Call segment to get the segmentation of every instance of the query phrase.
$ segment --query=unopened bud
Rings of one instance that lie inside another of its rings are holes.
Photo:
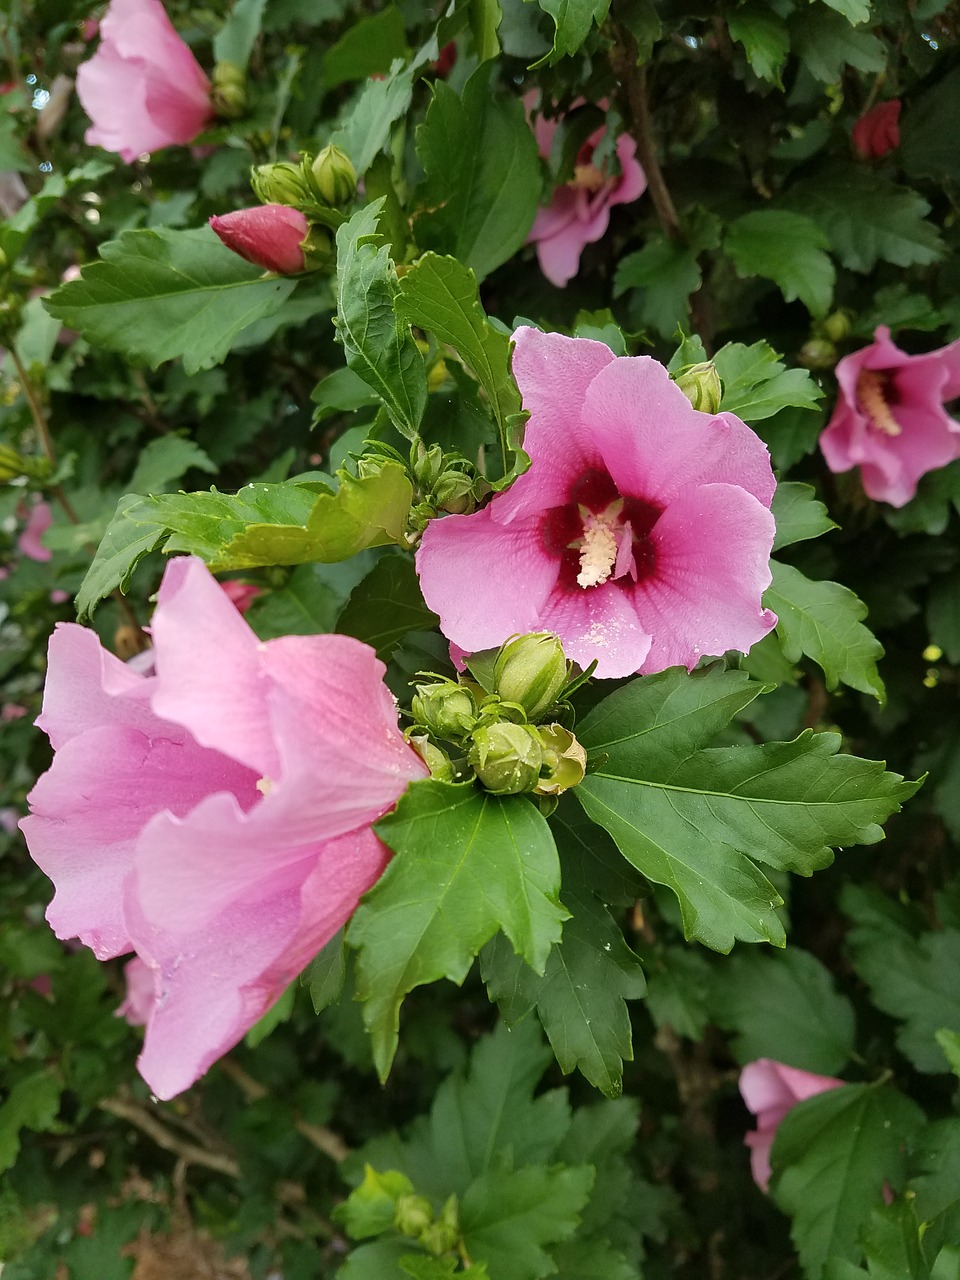
[[[210,218],[210,226],[227,247],[248,261],[271,271],[283,274],[296,274],[305,270],[309,264],[302,246],[311,230],[303,213],[282,204],[269,204]]]
[[[506,795],[531,791],[538,783],[544,756],[543,748],[536,729],[528,725],[519,725],[503,721],[479,727],[474,734],[469,759],[481,784],[492,793]]]
[[[520,704],[530,721],[536,721],[556,700],[568,679],[568,665],[559,639],[551,633],[535,633],[514,638],[502,646],[495,660],[493,676],[493,689],[503,701]]]
[[[456,772],[449,756],[426,735],[414,735],[409,736],[409,742],[430,770],[431,777],[444,782],[452,782],[456,780]]]
[[[310,202],[312,198],[310,190],[299,165],[285,162],[256,166],[251,172],[250,181],[254,192],[262,204],[280,204],[297,208]]]
[[[315,270],[330,265],[334,256],[332,239],[328,231],[320,226],[312,225],[306,238],[301,245],[304,256],[306,270]]]
[[[312,163],[310,171],[315,185],[315,189],[323,203],[330,207],[337,208],[350,202],[356,194],[357,184],[357,177],[355,168],[347,154],[333,144],[328,144],[316,157]]]
[[[714,362],[708,361],[686,366],[674,378],[675,383],[685,394],[695,409],[710,414],[715,414],[719,410],[722,394],[722,383]]]
[[[540,782],[534,790],[537,795],[556,796],[579,784],[585,775],[587,758],[585,750],[572,733],[557,723],[547,726],[542,726],[537,730],[544,749],[544,760]]]
[[[417,458],[413,461],[412,468],[414,476],[417,483],[424,492],[431,492],[442,474],[444,466],[444,457],[442,448],[438,445],[433,445],[428,449],[424,449],[421,444]]]
[[[447,380],[448,374],[446,365],[444,359],[437,359],[429,369],[427,375],[427,384],[428,392],[433,393],[440,389]]]
[[[824,320],[822,326],[824,336],[831,342],[835,343],[843,341],[849,334],[851,330],[851,320],[849,314],[843,311],[835,311]]]
[[[827,369],[835,365],[838,357],[836,348],[832,342],[822,339],[811,339],[803,345],[798,354],[798,362],[811,370]]]
[[[411,706],[414,719],[442,739],[458,740],[470,733],[477,721],[477,708],[473,697],[469,691],[453,683],[441,683],[429,685],[418,685]]]
[[[231,62],[225,61],[216,64],[212,78],[213,84],[211,99],[216,114],[224,118],[233,119],[243,114],[246,106],[246,77],[242,68]]]
[[[453,514],[464,514],[472,510],[474,505],[472,495],[474,484],[473,478],[463,472],[449,471],[435,485],[433,495],[436,505],[441,509]]]
[[[414,1194],[400,1196],[396,1204],[394,1224],[403,1235],[413,1238],[420,1237],[433,1222],[434,1218],[432,1205],[426,1197]]]
[[[6,482],[26,473],[23,466],[25,461],[17,451],[4,444],[0,444],[0,482]]]

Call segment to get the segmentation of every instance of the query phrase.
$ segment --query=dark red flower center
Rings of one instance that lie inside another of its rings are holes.
[[[541,526],[541,539],[546,552],[560,560],[559,583],[568,590],[581,590],[599,586],[610,581],[625,589],[652,576],[656,568],[656,550],[650,534],[664,508],[639,498],[620,494],[608,473],[594,467],[581,475],[571,486],[567,503],[546,511]]]

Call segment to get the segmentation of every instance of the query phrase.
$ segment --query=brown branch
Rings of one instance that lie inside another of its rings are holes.
[[[313,1145],[337,1163],[343,1162],[350,1155],[350,1149],[340,1136],[323,1126],[316,1125],[297,1117],[293,1121],[295,1129]],[[248,1101],[258,1101],[267,1095],[269,1091],[263,1084],[253,1078],[236,1063],[228,1058],[220,1062],[220,1069],[237,1084]]]
[[[157,1116],[140,1104],[128,1099],[115,1097],[101,1100],[98,1105],[103,1110],[131,1124],[153,1140],[160,1147],[174,1154],[186,1165],[200,1165],[236,1179],[241,1176],[240,1165],[234,1157],[222,1152],[211,1151],[192,1143],[183,1141],[170,1131]]]

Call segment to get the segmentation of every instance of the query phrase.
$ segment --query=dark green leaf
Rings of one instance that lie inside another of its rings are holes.
[[[315,1014],[317,1014],[338,1000],[343,988],[346,971],[346,962],[344,944],[344,932],[342,928],[324,946],[305,971],[302,979],[308,987]]]
[[[181,356],[187,373],[209,368],[223,359],[237,337],[249,324],[275,313],[296,287],[296,279],[271,276],[227,249],[209,227],[198,230],[131,230],[101,247],[101,260],[83,268],[82,278],[62,286],[44,303],[52,314],[92,342],[155,367],[164,362]]]
[[[50,1071],[39,1070],[23,1077],[13,1084],[0,1108],[0,1172],[10,1169],[16,1161],[20,1148],[20,1129],[27,1128],[39,1133],[55,1128],[62,1085]]]
[[[378,398],[369,385],[350,368],[344,367],[329,374],[318,383],[311,394],[311,399],[315,405],[314,422],[319,423],[332,414],[340,412],[349,412],[379,404]]]
[[[960,1240],[960,1119],[954,1117],[937,1121],[927,1127],[920,1135],[913,1148],[912,1163],[914,1173],[908,1188],[915,1194],[917,1211],[928,1225],[926,1237],[933,1248]]]
[[[835,689],[840,682],[883,700],[884,686],[876,667],[877,660],[883,656],[883,647],[861,621],[867,614],[867,608],[851,590],[835,582],[810,580],[792,566],[772,561],[773,582],[764,595],[764,604],[778,615],[777,635],[787,661],[797,662],[803,654],[821,665],[828,689]]]
[[[367,81],[347,119],[333,135],[330,140],[349,156],[358,174],[362,177],[388,142],[393,126],[409,109],[413,86],[413,70],[397,58],[385,80],[371,79]]]
[[[960,569],[953,572],[935,580],[931,586],[927,604],[927,619],[931,642],[941,648],[953,665],[960,663]]]
[[[778,285],[786,301],[801,300],[814,317],[825,316],[832,301],[835,276],[833,265],[824,250],[829,244],[828,238],[813,220],[802,215],[780,210],[760,209],[745,214],[730,223],[724,241],[724,251],[734,262],[740,275],[746,277],[757,275],[771,280]]]
[[[689,296],[700,287],[701,275],[696,252],[689,247],[664,237],[652,237],[642,249],[623,258],[618,265],[614,281],[614,296],[619,296],[631,288],[643,289],[637,311],[637,318],[640,324],[666,336],[671,336],[689,319]]]
[[[702,953],[691,947],[672,946],[667,948],[649,962],[647,971],[648,987],[646,1005],[657,1027],[667,1025],[678,1034],[693,1040],[700,1040],[710,1019],[708,999],[711,971]]]
[[[297,567],[283,586],[266,592],[254,599],[247,614],[247,620],[262,640],[290,634],[307,635],[333,632],[342,602],[340,594],[321,577],[317,565],[306,564]]]
[[[900,124],[900,147],[897,154],[904,171],[913,178],[930,179],[939,184],[946,175],[955,183],[960,183],[960,156],[955,141],[960,131],[960,68],[955,68],[917,97],[911,97],[910,110],[905,112]]]
[[[784,19],[764,4],[751,1],[727,14],[727,24],[731,37],[742,45],[752,68],[756,75],[777,85],[781,84],[780,73],[790,48],[789,33]]]
[[[360,210],[337,231],[337,334],[344,347],[348,366],[376,392],[397,429],[410,440],[415,440],[427,399],[426,368],[407,324],[394,315],[394,303],[397,293],[397,277],[386,246],[375,247],[378,219],[383,202],[382,198]]]
[[[181,478],[191,467],[215,474],[218,467],[201,448],[192,441],[173,435],[166,435],[148,443],[141,453],[129,486],[131,492],[147,495],[164,491],[170,483]]]
[[[406,44],[405,28],[402,14],[395,5],[387,5],[378,12],[363,18],[348,28],[336,43],[325,53],[321,66],[321,73],[326,89],[331,90],[346,82],[364,80],[389,73],[394,59],[404,56]]]
[[[820,2],[799,6],[790,20],[790,32],[794,49],[812,75],[827,84],[833,84],[839,81],[846,65],[865,72],[880,72],[886,65],[886,50],[881,40],[871,32],[854,30],[843,16]]]
[[[495,64],[492,60],[481,65],[466,84],[460,99],[446,82],[438,82],[424,123],[417,132],[417,150],[427,175],[420,199],[428,211],[416,220],[418,242],[473,269],[479,281],[508,259],[522,246],[536,214],[542,186],[539,157],[536,142],[518,98],[494,93],[491,82]]]
[[[371,571],[354,589],[338,620],[337,630],[361,640],[375,648],[381,659],[386,660],[399,642],[412,631],[431,630],[440,621],[426,606],[423,600],[412,557],[397,555],[383,555]]]
[[[605,19],[610,6],[610,0],[538,0],[541,9],[551,16],[555,24],[554,44],[550,54],[541,61],[557,62],[561,57],[573,55],[585,41],[595,23],[600,25]]]
[[[453,785],[427,780],[410,786],[395,811],[376,825],[379,835],[398,854],[352,919],[347,940],[358,949],[358,996],[365,1001],[364,1017],[373,1037],[374,1058],[382,1077],[388,1072],[396,1048],[400,1003],[411,989],[443,977],[460,984],[480,949],[500,928],[534,970],[542,974],[550,948],[559,939],[565,912],[559,903],[560,871],[555,845],[545,820],[528,800],[518,797],[498,797],[479,791],[473,784]]]
[[[839,526],[828,517],[826,508],[816,497],[812,486],[795,482],[780,482],[775,492],[771,509],[776,521],[776,533],[773,550],[806,540],[816,538]]]
[[[470,22],[478,63],[498,56],[500,52],[500,43],[496,34],[504,16],[498,0],[470,0]]]

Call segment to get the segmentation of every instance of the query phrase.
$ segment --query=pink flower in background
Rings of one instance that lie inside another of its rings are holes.
[[[774,521],[769,509],[775,486],[766,446],[742,421],[728,413],[710,415],[696,410],[658,362],[649,357],[616,358],[603,343],[521,328],[516,332],[513,368],[529,418],[524,442],[531,468],[484,509],[467,516],[447,516],[429,523],[416,558],[422,590],[429,607],[439,614],[444,635],[467,653],[498,645],[517,632],[552,631],[560,637],[567,655],[584,667],[596,659],[598,677],[656,672],[675,664],[693,667],[701,656],[748,649],[774,627],[777,618],[760,603],[769,581]]]
[[[86,143],[119,153],[128,164],[142,154],[191,142],[212,119],[211,84],[194,56],[173,27],[160,0],[112,0],[101,24],[101,43],[93,57],[78,67],[76,81],[78,97],[92,124],[85,134]]]
[[[879,103],[859,118],[852,128],[851,137],[855,150],[861,158],[881,158],[900,146],[899,120],[901,105],[899,98]]]
[[[758,1120],[757,1129],[745,1135],[745,1142],[751,1151],[751,1169],[754,1180],[761,1190],[767,1191],[771,1174],[770,1155],[778,1126],[790,1109],[799,1102],[823,1092],[843,1086],[845,1082],[831,1077],[821,1076],[768,1059],[760,1059],[746,1065],[741,1072],[739,1083],[740,1093],[747,1108]]]
[[[646,177],[635,157],[636,144],[628,134],[621,134],[616,141],[616,152],[621,171],[619,175],[607,174],[605,167],[598,168],[593,162],[595,150],[606,134],[602,127],[589,137],[578,152],[573,181],[556,187],[549,206],[540,209],[527,239],[527,243],[536,243],[539,263],[544,275],[556,286],[563,288],[578,271],[580,256],[585,246],[602,238],[608,227],[611,207],[637,200],[646,188]],[[537,115],[533,125],[541,157],[549,159],[554,135],[559,122]],[[526,95],[524,102],[529,113],[536,104],[537,93]]]
[[[220,583],[221,588],[241,614],[245,614],[255,598],[263,593],[263,587],[233,579],[224,581]]]
[[[306,264],[302,244],[311,229],[303,213],[288,206],[277,204],[267,204],[209,218],[210,226],[227,247],[251,263],[281,274],[294,274],[304,271]]]
[[[859,466],[864,489],[870,498],[901,508],[914,496],[920,477],[960,458],[960,424],[948,414],[943,404],[960,395],[960,339],[930,353],[909,356],[892,342],[887,326],[876,328],[874,343],[839,360],[836,370],[840,393],[832,416],[818,444],[831,471],[842,472]]]
[[[145,1026],[153,1013],[156,997],[153,971],[139,956],[135,956],[124,964],[124,975],[126,986],[125,999],[115,1011],[116,1016],[123,1017],[132,1026]]]
[[[384,668],[370,648],[346,636],[291,636],[260,643],[200,560],[179,557],[167,565],[152,625],[156,674],[140,675],[102,648],[94,631],[61,623],[52,635],[40,727],[48,734],[56,757],[30,794],[31,815],[21,823],[31,854],[56,885],[46,916],[60,938],[79,937],[101,960],[133,951],[152,973],[153,999],[139,1069],[156,1095],[168,1099],[186,1088],[238,1041],[352,914],[360,897],[379,878],[389,856],[369,825],[394,805],[409,782],[427,772],[398,730],[396,706],[382,679]]]
[[[42,538],[53,522],[51,511],[47,503],[41,500],[35,502],[30,508],[26,523],[17,540],[17,546],[22,555],[37,562],[48,562],[52,557],[52,551],[42,544]]]

